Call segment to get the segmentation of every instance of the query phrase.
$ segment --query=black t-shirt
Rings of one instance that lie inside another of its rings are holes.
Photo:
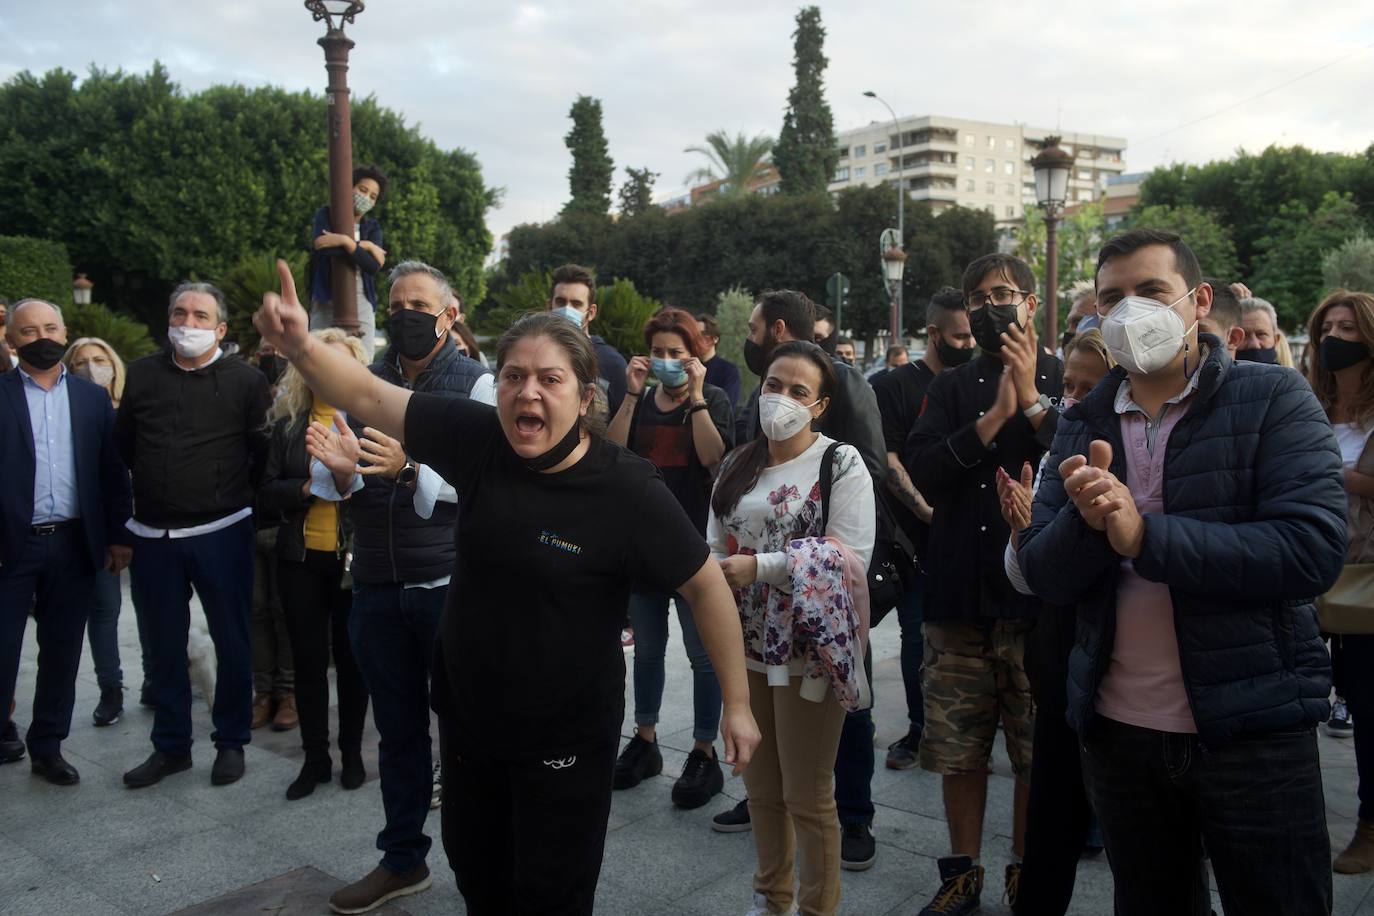
[[[888,371],[872,383],[882,421],[883,438],[886,450],[901,458],[907,441],[919,418],[927,390],[936,375],[924,360],[917,360]],[[925,563],[929,526],[921,521],[903,504],[894,499],[891,503],[898,521],[916,548],[918,557]]]
[[[685,401],[668,411],[661,411],[655,400],[655,385],[645,389],[636,406],[628,440],[629,445],[634,453],[648,460],[658,468],[668,488],[678,500],[701,535],[705,536],[712,485],[710,471],[699,463],[694,442],[692,416],[687,413],[689,403]],[[726,393],[708,383],[703,390],[709,414],[728,452],[732,446],[733,436],[731,410]]]
[[[417,393],[410,400],[405,419],[406,450],[419,462],[431,466],[457,490],[460,509],[456,532],[457,557],[439,635],[448,695],[436,689],[435,704],[451,722],[457,751],[513,759],[574,752],[607,743],[618,734],[624,711],[624,662],[619,640],[632,580],[672,593],[696,573],[709,556],[708,547],[650,463],[599,437],[575,466],[552,475],[529,470],[508,445],[494,409],[472,401]]]

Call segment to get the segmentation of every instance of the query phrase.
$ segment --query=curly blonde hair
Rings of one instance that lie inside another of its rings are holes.
[[[126,369],[122,360],[114,349],[102,339],[94,337],[83,337],[70,344],[62,358],[62,363],[70,371],[76,354],[85,346],[95,346],[103,351],[113,366],[114,374],[112,380],[107,389],[110,394],[113,404],[117,408],[122,398],[126,376]]]
[[[313,402],[313,394],[294,365],[288,365],[278,382],[276,399],[266,415],[269,426],[285,418],[289,426],[294,423],[298,417],[309,412]],[[338,328],[331,327],[310,332],[312,337],[324,344],[343,344],[360,364],[366,366],[368,362],[362,341]]]

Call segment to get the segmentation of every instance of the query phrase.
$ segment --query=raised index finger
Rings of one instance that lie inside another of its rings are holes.
[[[283,259],[277,259],[277,270],[281,288],[283,301],[291,305],[299,306],[300,304],[295,286],[294,277],[288,263]]]

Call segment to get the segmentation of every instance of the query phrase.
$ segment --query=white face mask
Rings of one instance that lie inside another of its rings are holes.
[[[355,190],[353,196],[355,212],[361,215],[370,211],[375,206],[375,201],[367,195],[359,191]]]
[[[168,337],[178,355],[188,359],[194,359],[203,355],[217,344],[216,331],[209,329],[203,329],[184,326],[168,328]]]
[[[1102,320],[1101,331],[1112,357],[1130,373],[1148,375],[1166,368],[1186,343],[1186,336],[1193,328],[1185,328],[1182,319],[1172,307],[1193,293],[1196,287],[1168,304],[1146,297],[1128,296],[1119,301]]]
[[[114,370],[113,366],[89,362],[75,373],[102,387],[108,387],[114,378]]]
[[[796,435],[810,424],[813,419],[809,408],[815,405],[819,400],[810,405],[804,405],[789,397],[781,394],[772,393],[760,395],[758,403],[761,428],[767,438],[772,441],[785,441]]]

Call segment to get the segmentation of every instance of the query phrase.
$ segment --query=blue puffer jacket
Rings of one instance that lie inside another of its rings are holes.
[[[1201,740],[1213,746],[1243,734],[1309,727],[1327,717],[1331,662],[1319,634],[1313,598],[1326,592],[1339,576],[1346,551],[1346,506],[1340,453],[1331,427],[1305,380],[1294,370],[1248,362],[1234,364],[1215,338],[1203,336],[1211,349],[1200,370],[1199,386],[1167,442],[1164,489],[1165,514],[1146,514],[1143,549],[1133,566],[1143,578],[1169,585],[1186,691]],[[1113,404],[1125,372],[1117,368],[1062,418],[1018,555],[1028,584],[1045,602],[1077,608],[1077,634],[1069,665],[1067,719],[1081,733],[1092,717],[1096,692],[1109,663],[1115,639],[1117,582],[1121,560],[1102,533],[1088,527],[1067,497],[1057,467],[1067,456],[1088,454],[1090,441],[1101,438],[1112,444],[1112,472],[1124,482],[1127,474],[1119,419]]]

